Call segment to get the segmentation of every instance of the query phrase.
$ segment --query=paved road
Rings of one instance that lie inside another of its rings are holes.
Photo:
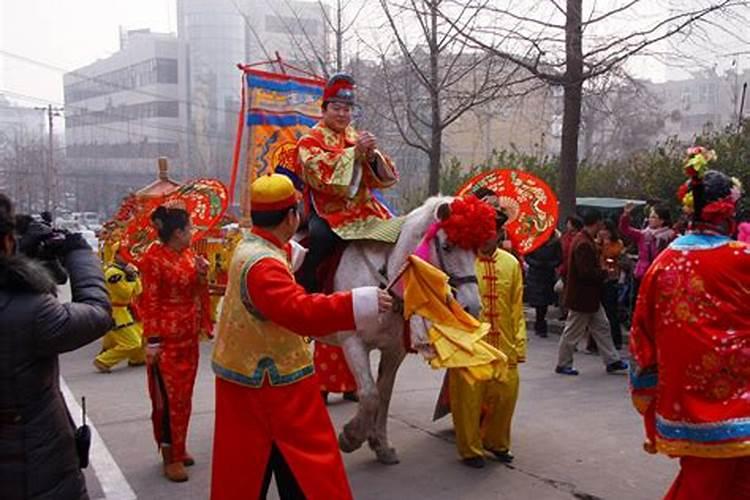
[[[647,455],[641,451],[641,422],[628,400],[626,376],[606,374],[599,358],[578,353],[576,363],[582,374],[578,377],[563,377],[553,373],[557,335],[546,339],[530,338],[529,362],[521,368],[521,394],[514,425],[514,465],[508,466],[493,462],[483,470],[467,469],[457,461],[449,416],[435,423],[430,418],[443,373],[431,370],[416,356],[409,356],[399,372],[389,422],[391,440],[400,453],[402,464],[387,467],[376,463],[367,448],[344,456],[352,487],[357,499],[390,499],[427,498],[431,500],[454,499],[660,499],[676,472],[675,461]],[[188,483],[171,484],[160,475],[159,457],[151,435],[144,369],[123,367],[110,374],[97,374],[90,363],[100,347],[96,344],[62,356],[62,374],[74,397],[86,396],[90,417],[101,437],[92,468],[86,471],[92,498],[133,498],[128,489],[142,499],[208,498],[213,420],[213,378],[209,366],[210,344],[201,345],[201,362],[195,393],[188,447],[197,459]],[[354,413],[355,405],[333,397],[329,409],[337,429]]]

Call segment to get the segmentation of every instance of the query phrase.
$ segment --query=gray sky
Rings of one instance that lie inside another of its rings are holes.
[[[119,46],[118,29],[120,25],[130,29],[147,28],[160,32],[175,31],[175,0],[0,0],[0,81],[0,93],[7,91],[61,104],[63,99],[62,71],[42,66],[46,64],[62,69],[71,70],[105,57],[117,51]],[[10,57],[2,52],[20,55],[38,62],[34,63]],[[10,99],[19,100],[18,96],[9,93]],[[28,104],[40,104],[29,99]]]
[[[109,55],[118,50],[119,41],[118,36],[120,26],[129,29],[148,28],[160,32],[176,32],[176,0],[0,0],[0,93],[5,92],[12,99],[30,105],[50,103],[60,104],[63,99],[62,78],[63,70],[72,70]],[[645,58],[638,58],[630,62],[629,68],[639,76],[662,80],[666,74],[664,68]],[[708,66],[713,60],[725,68],[732,59],[723,55],[736,50],[747,51],[750,46],[730,39],[732,49],[722,48],[716,50],[708,57],[703,57],[703,63]],[[600,0],[596,2],[588,0],[584,3],[590,8],[604,8],[622,3],[623,0]],[[372,24],[373,16],[369,12],[361,17],[360,29]],[[739,59],[741,69],[748,67],[750,56],[750,51]],[[716,39],[728,38],[726,33],[716,32]],[[507,0],[514,5],[531,0]],[[377,1],[368,0],[368,5],[376,9]],[[5,53],[18,55],[31,60],[22,60]],[[640,8],[649,8],[651,2],[645,1]],[[30,96],[23,100],[19,95]],[[685,2],[698,0],[679,0]]]

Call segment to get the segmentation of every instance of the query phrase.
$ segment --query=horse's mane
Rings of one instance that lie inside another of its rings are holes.
[[[412,230],[416,229],[416,227],[422,227],[424,228],[422,232],[426,231],[427,227],[433,222],[435,213],[438,207],[444,203],[449,203],[454,199],[451,196],[437,195],[429,198],[420,206],[414,209],[406,215],[406,219],[404,226],[408,225],[413,226]]]
[[[429,227],[435,220],[435,215],[438,207],[444,203],[450,203],[454,197],[438,195],[428,198],[424,203],[407,214],[401,230],[401,235],[398,240],[394,249],[392,262],[403,262],[405,256],[412,253],[419,243]]]

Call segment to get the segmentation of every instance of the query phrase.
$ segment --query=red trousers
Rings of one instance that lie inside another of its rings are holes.
[[[186,439],[192,406],[192,397],[197,371],[199,352],[198,334],[186,339],[175,339],[165,338],[162,343],[162,351],[157,362],[148,367],[148,385],[152,406],[152,421],[155,439],[158,446],[169,445],[169,462],[182,462],[186,456]]]
[[[216,405],[211,490],[211,500],[255,499],[259,497],[273,443],[278,448],[307,500],[350,500],[352,496],[332,424],[319,393],[318,377],[313,376],[285,386],[271,386],[266,383],[261,388],[251,388],[216,378]]]
[[[682,457],[680,461],[681,469],[664,500],[733,500],[750,499],[750,457],[729,458],[719,459],[692,457]]]

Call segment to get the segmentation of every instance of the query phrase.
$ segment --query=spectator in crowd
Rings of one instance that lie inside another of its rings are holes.
[[[526,297],[528,304],[534,308],[536,313],[535,320],[535,334],[543,338],[548,336],[548,327],[546,316],[548,307],[556,303],[557,298],[554,289],[556,278],[556,268],[562,263],[562,247],[557,234],[553,234],[545,244],[525,256],[525,262],[528,266],[526,282]]]
[[[598,243],[600,248],[602,268],[606,271],[602,303],[608,320],[610,324],[611,335],[615,346],[618,350],[622,348],[623,342],[618,306],[619,288],[619,281],[621,269],[620,263],[624,249],[624,246],[618,235],[615,225],[611,220],[607,220],[598,235]]]
[[[675,237],[675,232],[672,228],[671,214],[667,208],[658,205],[651,208],[646,229],[637,229],[631,225],[631,214],[636,205],[632,203],[626,203],[619,221],[619,230],[622,236],[629,238],[638,248],[638,260],[634,272],[635,284],[635,297],[642,278],[650,265],[660,252],[664,250]]]
[[[746,210],[739,219],[741,222],[738,223],[737,238],[738,240],[746,243],[750,243],[750,214]]]
[[[577,234],[583,227],[582,220],[576,216],[569,216],[566,220],[566,228],[560,239],[562,254],[562,260],[560,265],[557,269],[557,272],[563,284],[563,291],[567,276],[567,265],[570,253],[570,249],[573,240]],[[561,308],[561,320],[565,320],[567,317],[567,310],[566,310],[562,300],[560,300]]]
[[[578,375],[578,371],[573,368],[573,355],[576,345],[585,335],[588,330],[596,343],[609,373],[626,370],[628,365],[623,362],[614,346],[609,330],[609,323],[602,307],[602,299],[603,287],[607,274],[602,267],[598,249],[594,240],[602,226],[602,216],[597,210],[591,210],[584,215],[584,227],[575,238],[572,244],[568,264],[567,282],[564,297],[565,305],[569,310],[568,318],[559,344],[558,363],[555,371],[560,374],[569,375]]]
[[[9,500],[36,498],[68,500],[88,498],[84,477],[79,467],[74,428],[59,386],[58,354],[76,349],[104,335],[111,328],[110,305],[101,269],[93,251],[78,234],[56,233],[49,229],[28,246],[49,246],[50,240],[55,240],[54,253],[62,262],[70,277],[72,302],[63,305],[55,296],[57,288],[55,282],[43,264],[27,256],[16,253],[15,220],[11,200],[0,193],[0,456],[0,499]]]

